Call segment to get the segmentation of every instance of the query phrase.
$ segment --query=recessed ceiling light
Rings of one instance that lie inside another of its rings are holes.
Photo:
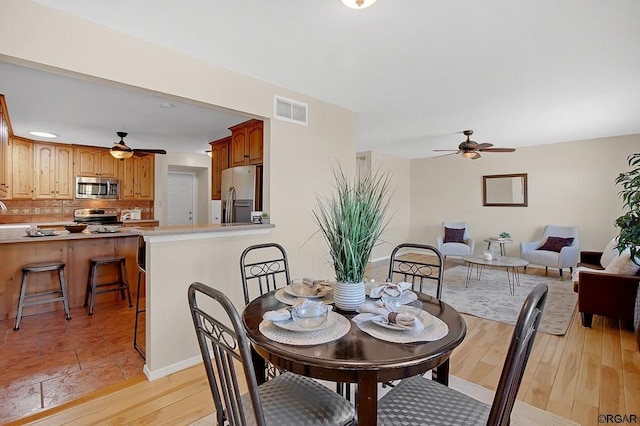
[[[40,137],[49,138],[54,138],[58,137],[58,135],[53,133],[37,131],[30,131],[29,134]]]
[[[164,103],[160,104],[160,107],[163,108],[174,108],[175,106],[173,104],[169,103]]]

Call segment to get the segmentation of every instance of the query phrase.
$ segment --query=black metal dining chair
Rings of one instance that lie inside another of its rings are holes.
[[[444,269],[444,260],[443,256],[438,249],[432,246],[428,245],[413,243],[402,243],[395,247],[391,254],[387,278],[386,282],[397,282],[402,281],[411,283],[414,291],[425,293],[427,284],[435,282],[436,288],[435,297],[440,300],[441,299]],[[415,254],[422,255],[418,258],[411,256]]]
[[[222,292],[198,282],[194,282],[188,288],[188,300],[199,345],[215,406],[217,425],[242,425],[252,424],[263,425],[344,425],[353,422],[355,414],[354,406],[337,394],[312,379],[288,372],[282,374],[258,386],[251,356],[249,344],[239,315],[232,303]],[[217,318],[202,307],[206,306],[213,311],[226,313]],[[242,394],[248,388],[248,393]]]
[[[283,247],[276,243],[265,243],[247,247],[242,253],[240,259],[240,264],[245,304],[247,304],[254,298],[281,287],[288,285],[290,281],[288,262],[286,253]],[[251,290],[257,287],[257,295]]]
[[[525,369],[535,338],[546,300],[548,289],[546,284],[539,284],[528,295],[521,309],[512,337],[496,392],[491,406],[434,381],[418,376],[403,380],[379,401],[378,410],[378,424],[382,426],[416,424],[485,425],[509,425],[511,414]]]

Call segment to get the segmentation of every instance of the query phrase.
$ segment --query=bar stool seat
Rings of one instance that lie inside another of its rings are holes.
[[[23,308],[26,307],[46,303],[50,303],[59,301],[63,302],[64,309],[67,321],[71,319],[67,295],[66,281],[64,275],[64,271],[65,263],[58,261],[34,263],[23,265],[22,270],[23,275],[21,284],[20,295],[17,312],[15,330],[19,330],[19,327],[22,316]],[[26,291],[29,273],[49,272],[50,271],[57,271],[59,280],[60,289],[37,293],[27,294]]]
[[[133,307],[132,303],[127,276],[126,265],[126,258],[122,256],[113,256],[111,257],[101,257],[91,258],[84,304],[85,308],[89,303],[89,315],[93,315],[93,311],[96,295],[120,290],[122,299],[125,300],[125,290],[128,297],[129,307]],[[107,266],[113,265],[117,268],[118,276],[118,280],[101,283],[98,282],[98,268]]]

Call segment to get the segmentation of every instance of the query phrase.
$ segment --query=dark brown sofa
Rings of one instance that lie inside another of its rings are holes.
[[[594,314],[623,320],[626,326],[634,329],[634,313],[638,288],[640,281],[640,271],[635,275],[631,276],[579,271],[579,282],[574,282],[574,289],[578,294],[578,309],[581,315],[583,327],[591,327],[592,319]],[[580,255],[580,262],[578,266],[601,270],[600,259],[602,252],[582,251]],[[640,350],[640,325],[635,329],[638,346]]]

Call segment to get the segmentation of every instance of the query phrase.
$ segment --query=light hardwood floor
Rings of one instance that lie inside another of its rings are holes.
[[[538,333],[517,398],[531,405],[546,410],[584,425],[598,425],[598,414],[635,415],[640,420],[640,357],[633,332],[620,328],[618,322],[595,316],[592,329],[582,327],[577,311],[565,336],[556,336]],[[79,425],[97,424],[106,425],[167,424],[178,425],[189,424],[214,411],[203,367],[199,365],[152,382],[137,379],[105,389],[49,411],[19,421],[14,424]],[[496,387],[513,327],[509,325],[464,315],[468,328],[467,336],[451,357],[451,374],[492,390]],[[369,267],[367,275],[381,281],[386,275],[387,262],[380,262]],[[457,266],[458,262],[450,260],[446,267]],[[543,273],[530,267],[526,273]]]

